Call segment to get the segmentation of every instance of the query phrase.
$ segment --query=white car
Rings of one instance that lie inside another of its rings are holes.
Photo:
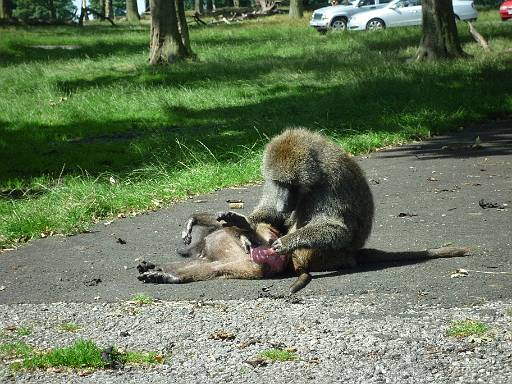
[[[350,19],[347,26],[349,30],[373,30],[382,29],[388,27],[403,26],[422,25],[422,11],[421,0],[393,0],[381,9],[372,10],[353,15]],[[455,17],[458,20],[476,20],[478,16],[472,0],[452,0]]]
[[[325,7],[315,10],[310,21],[310,25],[316,29],[321,33],[325,33],[328,29],[343,30],[347,29],[347,23],[350,16],[360,12],[381,8],[392,0],[350,0],[347,5],[337,5]]]

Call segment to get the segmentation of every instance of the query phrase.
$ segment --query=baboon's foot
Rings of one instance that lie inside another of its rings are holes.
[[[162,284],[174,284],[181,283],[181,279],[169,273],[165,273],[161,271],[147,271],[138,276],[137,278],[145,283]]]
[[[137,269],[139,272],[141,274],[150,270],[152,270],[156,268],[155,264],[143,260],[137,265]]]
[[[250,223],[248,222],[246,217],[235,212],[228,211],[226,212],[218,212],[216,216],[217,221],[225,221],[227,226],[234,226],[243,229],[250,230],[251,228]]]

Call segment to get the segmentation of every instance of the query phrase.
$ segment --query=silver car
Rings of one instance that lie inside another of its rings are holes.
[[[403,26],[422,25],[422,11],[421,0],[393,0],[381,9],[371,10],[353,15],[349,20],[348,25],[348,29],[353,30],[371,30],[382,29],[388,27]],[[476,20],[478,16],[472,0],[452,0],[455,17],[458,20]]]
[[[310,25],[316,29],[321,33],[325,33],[328,29],[341,30],[346,30],[348,19],[353,15],[360,12],[381,8],[392,0],[350,0],[347,5],[336,5],[322,8],[315,10],[310,21]]]

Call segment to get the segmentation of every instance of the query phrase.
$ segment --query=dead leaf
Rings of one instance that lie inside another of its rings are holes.
[[[230,202],[232,203],[228,203],[229,210],[230,209],[243,209],[244,207],[244,203],[242,202]]]
[[[6,289],[6,287],[2,285],[1,287],[0,285],[0,291],[2,291]]]
[[[427,181],[430,181],[435,182],[440,180],[438,179],[433,177],[429,177],[428,176]]]
[[[418,216],[417,214],[413,213],[406,212],[402,212],[398,214],[398,217],[411,217]]]
[[[253,357],[248,359],[244,362],[255,368],[259,366],[264,366],[268,365],[269,362],[267,360],[260,356],[255,356]]]
[[[120,238],[117,238],[116,242],[123,245],[127,243],[125,239],[124,241],[123,239],[119,237]]]
[[[222,341],[229,340],[234,340],[236,336],[233,333],[221,330],[213,332],[210,336],[210,338],[216,340],[224,340]]]
[[[449,276],[452,278],[454,278],[465,277],[469,275],[469,272],[465,269],[460,268],[456,270]]]

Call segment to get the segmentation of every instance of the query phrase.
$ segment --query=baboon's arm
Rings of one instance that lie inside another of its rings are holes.
[[[309,224],[296,230],[295,232],[289,233],[275,241],[271,246],[277,253],[288,253],[298,248],[317,249],[343,249],[350,245],[352,238],[351,233],[347,227],[343,222],[333,220],[328,220],[313,224]]]

